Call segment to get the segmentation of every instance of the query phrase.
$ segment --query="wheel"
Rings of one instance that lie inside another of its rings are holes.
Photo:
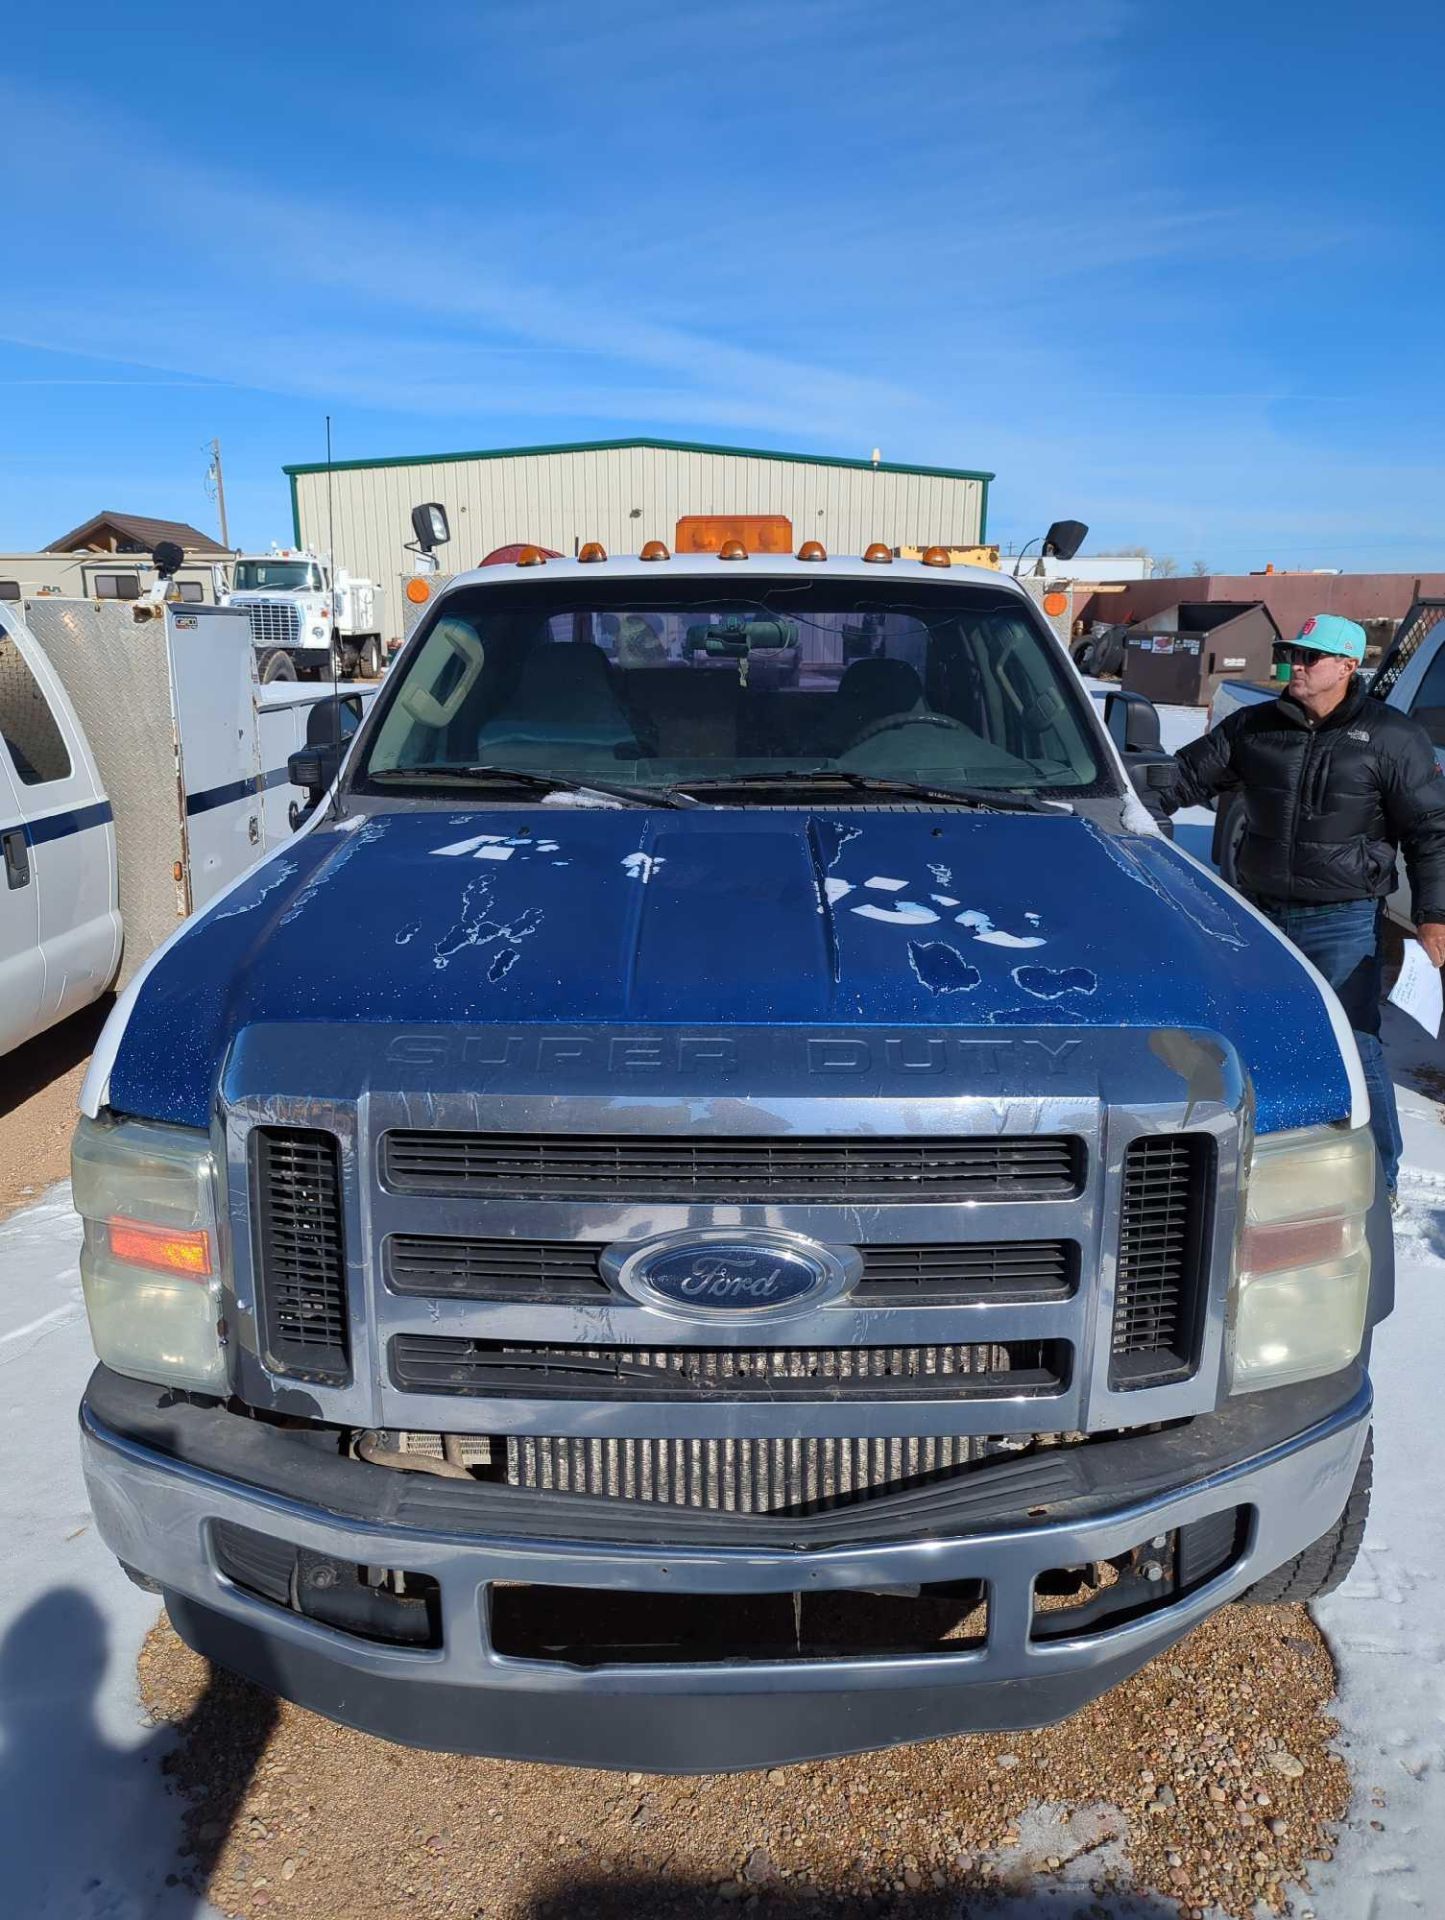
[[[359,658],[359,670],[361,678],[374,681],[380,677],[383,669],[383,655],[380,637],[373,634],[366,639]]]
[[[1364,1449],[1344,1511],[1334,1527],[1300,1554],[1259,1581],[1239,1597],[1239,1604],[1264,1605],[1294,1604],[1319,1598],[1334,1591],[1344,1580],[1357,1558],[1366,1530],[1372,1481],[1372,1433],[1367,1435]]]
[[[289,655],[279,649],[271,649],[264,652],[258,657],[257,670],[259,682],[268,684],[279,681],[295,681],[297,677],[296,669]]]

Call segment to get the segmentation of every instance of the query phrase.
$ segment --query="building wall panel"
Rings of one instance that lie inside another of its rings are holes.
[[[981,479],[716,452],[637,446],[336,468],[329,478],[324,472],[302,471],[293,477],[302,542],[325,552],[334,544],[339,564],[384,586],[392,629],[400,633],[398,580],[414,566],[406,550],[412,506],[428,499],[442,502],[451,520],[452,541],[441,557],[449,573],[475,565],[492,549],[517,541],[532,541],[570,556],[582,540],[599,539],[611,553],[635,553],[648,537],[673,542],[675,520],[689,513],[779,513],[791,519],[796,541],[818,537],[832,552],[858,553],[873,539],[892,545],[973,545],[982,537],[985,484]]]

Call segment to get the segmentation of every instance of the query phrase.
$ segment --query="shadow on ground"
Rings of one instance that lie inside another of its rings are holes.
[[[5,1055],[0,1062],[0,1117],[12,1112],[90,1056],[115,999],[109,993],[99,1001]]]
[[[1099,1897],[1086,1888],[1063,1888],[1010,1894],[1006,1889],[974,1895],[947,1888],[849,1896],[776,1886],[738,1889],[726,1898],[711,1883],[660,1882],[634,1876],[605,1878],[576,1877],[557,1883],[521,1910],[522,1920],[659,1920],[716,1920],[728,1914],[762,1914],[772,1920],[971,1920],[1089,1920],[1177,1920],[1178,1906],[1151,1897],[1120,1893]]]
[[[64,1920],[112,1920],[113,1916],[147,1915],[147,1920],[175,1920],[194,1913],[275,1723],[278,1705],[266,1694],[214,1669],[186,1721],[129,1744],[114,1744],[99,1723],[99,1702],[109,1654],[104,1618],[89,1597],[72,1587],[47,1592],[16,1618],[0,1644],[0,1910],[18,1916],[53,1914]],[[186,1801],[173,1791],[170,1776],[179,1754],[207,1774],[207,1825],[183,1840]]]

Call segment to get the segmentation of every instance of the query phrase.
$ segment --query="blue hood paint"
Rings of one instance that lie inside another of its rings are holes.
[[[884,812],[832,816],[780,810],[590,810],[547,807],[526,811],[404,812],[310,832],[191,925],[144,982],[115,1057],[109,1102],[117,1112],[206,1126],[227,1052],[254,1023],[745,1025],[977,1029],[1074,1027],[1181,1028],[1212,1033],[1233,1044],[1254,1083],[1260,1132],[1347,1118],[1350,1088],[1323,999],[1282,944],[1160,838],[1110,836],[1078,817]]]

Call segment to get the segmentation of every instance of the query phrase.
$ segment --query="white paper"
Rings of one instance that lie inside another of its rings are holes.
[[[1403,957],[1399,976],[1388,997],[1390,1001],[1422,1026],[1433,1037],[1438,1037],[1442,1016],[1442,987],[1440,970],[1433,965],[1418,941],[1408,938],[1403,942]]]

